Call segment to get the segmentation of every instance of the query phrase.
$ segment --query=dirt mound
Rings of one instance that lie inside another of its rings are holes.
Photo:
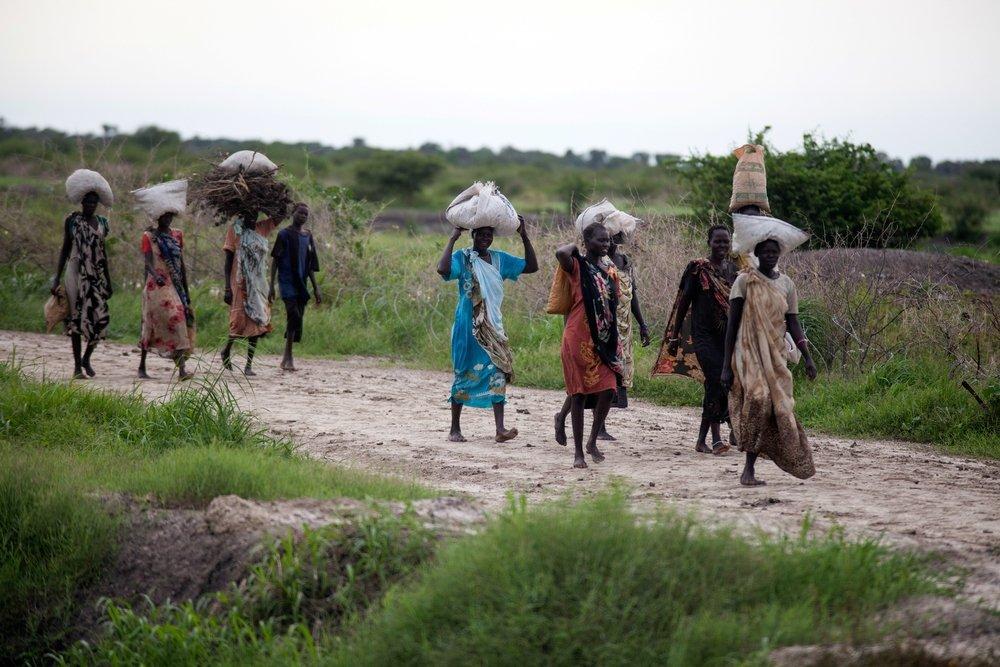
[[[155,603],[190,600],[218,591],[242,579],[261,554],[266,538],[301,532],[303,525],[312,528],[348,524],[381,511],[401,515],[410,508],[425,527],[440,535],[446,536],[473,533],[485,519],[485,513],[476,505],[463,499],[452,497],[415,501],[408,506],[402,503],[373,504],[351,499],[322,500],[306,499],[259,502],[230,495],[216,498],[204,509],[171,509],[154,507],[143,501],[126,496],[105,497],[109,511],[123,518],[122,541],[114,562],[110,564],[101,580],[81,596],[79,627],[84,634],[100,622],[101,615],[95,603],[101,598],[111,598],[135,604],[146,595]]]
[[[879,271],[886,280],[893,281],[916,280],[952,286],[959,289],[982,293],[1000,293],[1000,265],[953,255],[895,249],[849,248],[832,249],[797,252],[788,256],[786,265],[792,275],[813,273],[822,278],[839,278],[843,276],[870,276]]]
[[[878,644],[863,646],[834,645],[824,646],[793,646],[774,650],[770,656],[771,664],[781,667],[811,667],[848,665],[852,666],[919,665],[948,667],[957,665],[980,666],[1000,664],[1000,617],[975,605],[947,598],[927,596],[908,600],[880,617],[878,621],[896,629],[886,640]]]

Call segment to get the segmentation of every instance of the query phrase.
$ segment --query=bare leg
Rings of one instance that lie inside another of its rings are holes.
[[[600,432],[597,435],[597,440],[608,441],[616,441],[616,438],[609,433],[606,428],[606,422],[602,423]],[[596,415],[596,407],[594,410],[595,422],[597,422]]]
[[[554,418],[555,434],[555,439],[557,443],[563,446],[567,446],[566,426],[565,424],[566,416],[570,413],[572,404],[572,398],[568,394],[560,410],[556,413]]]
[[[717,421],[711,424],[712,439],[712,453],[716,455],[723,455],[731,449],[730,445],[725,443],[722,439],[720,425]]]
[[[87,345],[85,350],[81,359],[81,365],[83,369],[89,377],[94,377],[96,374],[91,365],[91,355],[97,346],[97,342],[89,342]]]
[[[252,364],[257,344],[259,337],[254,337],[248,338],[248,346],[247,357],[244,372],[245,376],[252,377],[257,375],[252,369]]]
[[[229,337],[221,352],[221,356],[224,368],[227,370],[233,370],[231,359],[231,351],[235,338],[233,337]]]
[[[595,463],[599,463],[605,460],[603,453],[598,449],[597,444],[598,435],[602,429],[615,393],[611,390],[599,393],[597,401],[597,405],[594,410],[594,420],[586,449]]]
[[[71,334],[71,344],[74,362],[74,366],[73,379],[86,379],[81,366],[81,355],[82,343],[80,334]]]
[[[710,447],[706,444],[706,440],[710,425],[708,419],[703,416],[700,425],[698,438],[695,450],[700,453],[711,453],[712,451]]]
[[[745,466],[740,479],[740,483],[745,486],[759,486],[767,484],[765,482],[756,478],[754,472],[754,465],[758,455],[747,452]]]
[[[292,350],[293,346],[293,342],[290,337],[286,337],[283,357],[280,366],[281,370],[295,371]]]
[[[195,374],[186,370],[186,362],[188,358],[186,354],[183,354],[178,357],[176,362],[178,370],[179,378],[182,381],[191,379]]]
[[[460,427],[460,420],[463,404],[462,404],[452,399],[451,406],[451,425],[449,437],[449,441],[454,442],[465,442],[466,438],[462,435]]]
[[[140,360],[137,375],[140,379],[151,379],[147,372],[147,368],[146,365],[148,350],[144,349],[141,349],[140,356]]]
[[[497,442],[505,442],[514,438],[519,434],[516,428],[504,429],[504,423],[505,403],[501,402],[499,403],[494,403],[493,406],[496,428],[496,436],[495,438]]]
[[[581,394],[576,394],[572,396],[571,414],[571,422],[575,449],[574,456],[574,468],[588,468],[584,455],[582,441],[583,439],[584,411],[585,395]]]

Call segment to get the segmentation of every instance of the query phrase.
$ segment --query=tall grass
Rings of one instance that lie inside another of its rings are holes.
[[[432,496],[432,492],[416,483],[327,465],[298,456],[289,441],[272,439],[258,422],[239,410],[233,398],[220,386],[212,383],[186,388],[164,403],[147,403],[139,397],[29,379],[15,366],[0,363],[0,656],[34,658],[61,644],[71,631],[79,589],[98,578],[116,550],[116,520],[100,502],[100,494],[116,491],[151,497],[163,505],[203,506],[218,495],[237,494],[245,498],[340,497],[405,500]]]
[[[743,539],[726,530],[701,528],[674,514],[664,513],[638,523],[623,495],[612,493],[576,505],[560,504],[528,510],[516,505],[491,522],[483,534],[443,543],[432,558],[426,535],[393,523],[371,522],[350,535],[313,534],[302,543],[281,542],[246,585],[195,603],[144,610],[109,607],[109,634],[95,644],[77,646],[62,658],[68,664],[254,664],[266,662],[348,665],[526,664],[763,664],[770,649],[793,644],[872,641],[888,629],[873,622],[875,614],[903,597],[939,590],[917,558],[889,552],[872,541],[850,542],[836,534],[811,539],[806,524],[800,537]]]

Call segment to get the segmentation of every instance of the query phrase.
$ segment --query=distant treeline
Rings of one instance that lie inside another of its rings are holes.
[[[563,155],[536,150],[445,147],[429,142],[412,149],[394,150],[369,146],[361,137],[340,148],[315,142],[269,142],[220,138],[182,138],[178,132],[150,125],[125,134],[112,125],[103,125],[101,132],[75,135],[52,129],[8,127],[0,120],[0,187],[29,184],[75,166],[119,162],[143,166],[151,181],[185,175],[204,168],[209,161],[242,148],[261,150],[293,176],[349,188],[356,196],[397,208],[439,210],[474,179],[495,180],[523,211],[574,215],[587,202],[604,197],[644,214],[671,214],[706,222],[725,214],[734,157],[728,156],[636,153],[621,157],[596,148],[584,154],[567,150]],[[805,135],[801,148],[781,152],[768,145],[767,170],[774,211],[806,227],[823,239],[843,239],[874,228],[881,240],[896,243],[912,238],[945,236],[954,241],[999,243],[1000,225],[1000,160],[934,162],[927,156],[916,156],[907,165],[869,145]],[[747,139],[766,144],[767,129]]]

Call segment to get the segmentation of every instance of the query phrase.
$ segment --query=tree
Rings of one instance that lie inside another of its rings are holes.
[[[910,161],[909,168],[917,172],[930,172],[933,168],[933,163],[930,157],[924,156],[914,156]]]
[[[650,162],[650,154],[645,152],[636,152],[632,154],[631,160],[637,164],[644,166],[649,166]]]
[[[931,236],[941,229],[943,221],[936,194],[919,187],[909,171],[897,171],[894,165],[884,160],[872,146],[834,139],[822,140],[806,134],[800,151],[778,152],[768,146],[766,162],[768,197],[773,215],[809,230],[813,235],[827,242],[855,237],[864,230],[878,232],[871,241],[897,243],[919,236]],[[705,220],[728,211],[736,157],[708,155],[691,159],[680,172],[693,188],[691,202],[697,216]]]
[[[150,149],[163,146],[180,145],[180,135],[176,132],[160,128],[154,125],[142,126],[134,132],[131,138],[134,142],[145,148]]]
[[[606,151],[595,149],[589,150],[589,157],[587,163],[589,167],[596,169],[604,167],[607,160],[607,155]]]
[[[355,171],[354,190],[360,196],[370,200],[380,200],[398,198],[408,202],[438,175],[444,167],[442,160],[435,156],[425,155],[415,151],[403,152],[380,152],[357,164]]]

